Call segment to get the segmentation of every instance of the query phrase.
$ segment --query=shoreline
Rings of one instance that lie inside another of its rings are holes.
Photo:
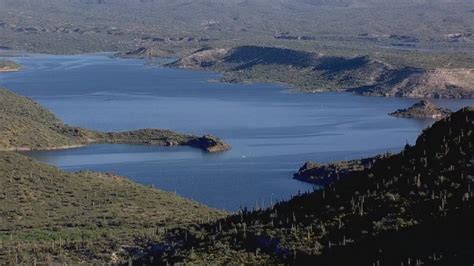
[[[172,64],[181,60],[186,57],[181,57],[176,54],[172,63],[158,64],[158,65],[164,68],[183,70],[195,71],[207,73],[217,73],[223,76],[222,77],[207,81],[212,82],[234,84],[273,84],[287,88],[284,92],[302,94],[315,94],[329,92],[344,92],[359,96],[370,97],[400,98],[415,99],[424,99],[467,100],[474,99],[474,97],[466,97],[468,96],[456,97],[446,96],[437,98],[435,97],[427,97],[412,95],[386,95],[378,93],[368,92],[357,92],[352,89],[311,89],[299,88],[297,84],[275,80],[274,81],[257,78],[243,79],[229,77],[235,72],[231,71],[215,70],[197,67],[189,67],[178,65],[172,65]],[[37,53],[25,51],[19,51],[15,50],[16,54],[11,57],[32,55],[55,56],[104,56],[112,59],[116,58],[125,60],[130,59],[140,60],[145,63],[147,57],[136,55],[126,55],[126,53],[122,51],[104,51],[84,53],[59,53],[53,54]],[[23,68],[19,67],[18,69],[6,70],[0,70],[0,72],[8,73],[20,71]],[[161,59],[159,58],[169,59],[170,57],[151,56],[152,59]],[[2,56],[2,52],[0,49],[0,56]]]
[[[206,135],[201,137],[196,137],[192,139],[185,143],[176,143],[172,142],[164,143],[146,143],[130,141],[126,141],[100,140],[89,140],[84,144],[71,145],[67,145],[52,147],[36,148],[26,147],[22,147],[0,148],[0,152],[21,152],[44,151],[51,151],[66,150],[87,147],[91,145],[100,144],[111,144],[126,145],[149,146],[168,147],[172,147],[185,146],[197,149],[209,153],[216,153],[225,152],[231,150],[231,146],[224,142],[219,139],[213,137],[213,136]],[[210,143],[207,141],[216,141],[216,143]]]
[[[21,70],[21,68],[16,68],[6,69],[2,68],[1,70],[0,68],[0,73],[6,73],[13,72],[17,72]]]
[[[82,144],[80,145],[69,145],[53,147],[40,148],[20,147],[4,148],[0,148],[0,151],[6,152],[10,151],[17,152],[22,152],[41,151],[49,151],[66,150],[71,149],[80,148],[88,146],[88,144]]]

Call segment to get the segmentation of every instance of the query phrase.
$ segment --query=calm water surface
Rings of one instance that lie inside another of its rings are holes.
[[[143,184],[152,184],[157,188],[168,190],[217,208],[236,210],[241,206],[253,207],[256,202],[268,204],[272,201],[286,199],[300,191],[312,189],[310,185],[291,179],[293,173],[307,160],[323,162],[367,156],[382,152],[400,150],[407,141],[413,143],[419,133],[433,121],[403,119],[391,117],[385,114],[399,108],[409,106],[416,101],[409,99],[366,97],[340,93],[306,94],[290,94],[283,86],[268,84],[226,84],[210,82],[219,78],[220,74],[171,69],[151,65],[141,60],[114,59],[101,55],[60,56],[32,55],[12,58],[26,68],[20,72],[0,75],[0,84],[20,94],[31,97],[50,109],[66,122],[73,125],[108,131],[130,130],[148,127],[166,128],[182,132],[198,134],[214,134],[224,139],[233,146],[232,151],[219,154],[208,154],[196,149],[185,147],[163,147],[120,145],[93,145],[83,148],[59,151],[35,152],[27,153],[31,156],[69,171],[88,170],[119,173]],[[438,101],[441,105],[455,109],[474,103],[474,101]]]

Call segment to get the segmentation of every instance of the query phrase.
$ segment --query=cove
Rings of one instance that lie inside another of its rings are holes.
[[[111,58],[105,55],[54,56],[48,55],[28,55],[10,58],[25,67],[21,72],[0,74],[0,85],[18,93],[32,98],[50,109],[68,124],[106,131],[120,131],[144,128],[165,128],[185,133],[217,135],[233,146],[230,152],[210,155],[189,147],[166,147],[119,145],[93,145],[82,148],[56,151],[28,152],[27,155],[69,171],[88,170],[117,173],[140,183],[171,191],[213,207],[233,211],[241,207],[266,206],[277,200],[287,199],[301,191],[312,190],[312,186],[292,179],[292,174],[307,160],[324,162],[370,156],[388,151],[397,152],[408,142],[412,144],[421,130],[431,124],[433,120],[415,120],[392,117],[386,114],[400,108],[405,108],[417,101],[413,99],[366,97],[343,93],[297,94],[288,92],[284,86],[272,84],[228,84],[212,82],[220,78],[221,74],[164,68],[151,61]],[[456,110],[463,106],[474,104],[474,100],[437,100],[438,105]]]

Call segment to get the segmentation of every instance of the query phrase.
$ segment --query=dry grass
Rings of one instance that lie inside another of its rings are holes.
[[[34,261],[41,262],[53,261],[58,262],[110,262],[112,253],[116,252],[119,260],[127,260],[130,255],[125,248],[146,245],[147,241],[159,241],[165,232],[171,228],[183,228],[191,224],[206,222],[223,216],[224,212],[216,211],[198,203],[173,194],[137,184],[125,178],[109,174],[101,174],[88,172],[76,173],[67,173],[12,152],[0,152],[0,261],[11,263],[23,263],[30,264]]]

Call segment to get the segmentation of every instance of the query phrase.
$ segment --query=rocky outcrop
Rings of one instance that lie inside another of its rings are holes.
[[[0,60],[0,72],[12,72],[19,71],[21,68],[21,66],[14,62],[9,60]]]
[[[354,174],[352,173],[363,171],[372,167],[372,166],[377,160],[383,156],[377,156],[375,157],[362,159],[358,160],[344,161],[334,163],[330,163],[322,165],[316,163],[311,161],[306,162],[298,171],[298,172],[294,174],[293,178],[302,181],[314,184],[321,186],[324,186],[339,180],[339,179],[343,178],[349,174]]]
[[[206,68],[211,67],[223,60],[225,56],[229,53],[230,49],[223,48],[217,49],[204,48],[194,52],[190,55],[168,65],[168,66],[173,67],[188,68],[192,69],[201,68]]]
[[[208,152],[214,153],[227,151],[231,149],[231,146],[220,139],[214,136],[210,135],[206,135],[202,137],[197,137],[192,139],[187,142],[186,141],[186,145],[202,149]]]
[[[305,35],[300,36],[290,35],[289,32],[285,32],[274,36],[274,39],[285,40],[294,40],[309,41],[313,41],[317,39],[315,36],[311,36]]]
[[[396,117],[413,118],[424,118],[441,119],[449,116],[452,112],[448,109],[443,108],[439,107],[432,102],[427,100],[423,100],[406,109],[401,109],[389,114]]]
[[[211,153],[227,151],[231,149],[231,146],[215,136],[207,135],[201,137],[190,135],[177,133],[169,130],[153,129],[141,129],[141,130],[122,132],[96,133],[96,138],[91,140],[91,142],[100,143],[115,143],[138,144],[148,145],[171,146],[189,146],[201,149]]]

